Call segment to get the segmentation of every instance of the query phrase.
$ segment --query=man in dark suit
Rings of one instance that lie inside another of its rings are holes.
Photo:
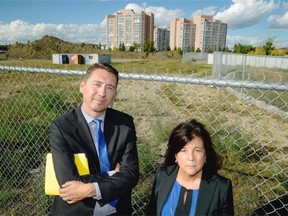
[[[128,114],[109,108],[114,98],[119,78],[117,70],[110,65],[106,64],[95,64],[89,67],[80,84],[80,91],[83,96],[83,103],[62,116],[56,118],[51,122],[50,129],[50,140],[53,160],[56,176],[60,186],[60,196],[55,196],[52,208],[52,215],[132,215],[131,195],[133,187],[135,187],[139,179],[139,166],[136,142],[136,133],[133,118]],[[100,169],[99,153],[97,139],[95,138],[95,130],[94,119],[101,119],[104,124],[101,125],[107,146],[110,162],[110,171],[102,173]],[[88,160],[90,175],[79,176],[74,160],[74,154],[84,153]]]

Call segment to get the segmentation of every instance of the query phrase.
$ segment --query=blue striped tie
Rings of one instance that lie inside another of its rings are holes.
[[[110,162],[108,153],[107,148],[107,147],[103,133],[101,128],[101,124],[102,120],[100,119],[96,119],[92,120],[96,123],[96,141],[98,144],[98,150],[99,158],[101,173],[104,173],[110,171]]]
[[[101,128],[101,124],[102,120],[100,119],[94,119],[93,121],[96,125],[96,142],[98,143],[98,147],[99,161],[100,165],[101,173],[104,173],[110,171],[110,163],[107,147],[103,133]],[[118,200],[114,200],[108,204],[112,205],[114,208],[118,202]]]

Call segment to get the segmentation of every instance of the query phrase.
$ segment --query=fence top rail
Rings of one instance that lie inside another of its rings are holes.
[[[272,90],[283,91],[287,91],[288,89],[288,84],[286,83],[278,82],[280,83],[263,82],[247,81],[238,81],[221,79],[203,78],[197,78],[189,76],[181,76],[155,75],[139,74],[124,73],[120,74],[120,78],[126,79],[143,80],[150,81],[169,82],[178,83],[193,84],[210,85],[222,87],[230,87],[259,89]]]
[[[210,85],[222,87],[248,88],[253,89],[275,90],[278,91],[288,91],[288,83],[279,82],[277,83],[266,82],[246,81],[239,81],[223,79],[213,79],[208,77],[206,78],[197,78],[189,76],[164,75],[130,73],[119,73],[120,78],[123,79],[141,80],[163,82],[169,82],[178,83],[193,84]],[[40,73],[46,73],[74,75],[84,75],[86,71],[80,70],[65,70],[61,69],[41,68],[10,66],[0,65],[0,70],[9,71],[27,72]]]
[[[46,68],[30,67],[26,67],[10,66],[0,65],[0,70],[13,71],[25,72],[40,73],[46,73],[61,74],[78,75],[82,75],[86,72],[85,71],[77,70],[72,70],[56,69]]]

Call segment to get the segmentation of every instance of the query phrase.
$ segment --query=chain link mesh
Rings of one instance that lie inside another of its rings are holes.
[[[117,95],[113,104],[114,108],[131,114],[134,118],[137,132],[141,174],[139,182],[133,191],[133,203],[134,215],[144,215],[144,209],[150,194],[155,171],[162,163],[169,133],[177,124],[193,117],[207,125],[217,149],[222,155],[224,159],[224,166],[219,172],[233,181],[235,211],[235,215],[272,214],[288,209],[287,195],[288,189],[288,156],[288,126],[287,122],[288,100],[288,70],[281,70],[246,68],[244,79],[237,71],[228,74],[220,80],[214,80],[207,76],[201,78],[166,75],[154,75],[121,74]],[[21,67],[14,69],[2,67],[0,71],[1,106],[0,117],[0,215],[49,215],[52,199],[44,194],[44,178],[45,156],[50,150],[48,138],[48,128],[51,120],[81,103],[81,96],[79,92],[80,74],[85,71],[77,73],[68,71],[64,72],[35,68],[28,70]]]

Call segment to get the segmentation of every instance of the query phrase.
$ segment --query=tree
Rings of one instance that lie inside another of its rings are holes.
[[[209,53],[213,53],[213,51],[212,47],[209,47],[207,51]]]
[[[192,47],[188,46],[187,49],[188,52],[194,52],[195,51],[195,47]]]
[[[238,53],[247,54],[248,52],[255,51],[255,47],[254,47],[251,45],[245,45],[238,43],[239,44],[235,44],[233,49],[234,51],[234,53]]]
[[[146,42],[145,40],[144,47],[144,52],[154,52],[156,50],[154,46],[154,41],[152,40],[147,40]]]
[[[138,43],[134,42],[133,44],[136,49],[136,51],[140,51],[141,47],[140,43]]]
[[[265,55],[270,55],[273,49],[274,49],[273,44],[274,38],[269,37],[269,38],[266,39],[264,44],[263,47],[265,51]]]
[[[183,55],[183,51],[179,46],[177,49],[177,52],[181,55]]]
[[[224,48],[224,52],[232,52],[227,46]]]
[[[276,48],[275,48],[271,51],[271,55],[274,56],[282,56],[285,54],[282,52],[283,51]]]
[[[8,45],[0,45],[0,50],[7,51],[8,49]]]
[[[258,55],[264,55],[265,53],[265,51],[263,47],[257,47],[255,50],[255,54]]]
[[[122,52],[120,51],[125,51],[125,47],[124,42],[120,42],[119,47],[119,51]]]
[[[195,47],[190,47],[190,51],[189,49],[190,52],[195,52]]]
[[[139,51],[140,49],[140,43],[133,42],[133,45],[132,45],[135,49],[135,51]]]
[[[135,50],[136,48],[132,45],[131,45],[128,50],[130,52],[136,51]]]

